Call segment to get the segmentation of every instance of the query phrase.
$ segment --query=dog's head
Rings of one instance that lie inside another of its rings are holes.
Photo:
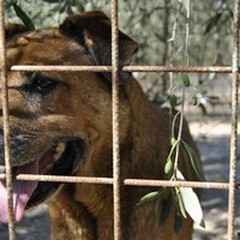
[[[109,19],[102,12],[92,12],[90,13],[78,14],[68,17],[59,28],[28,32],[20,25],[12,25],[6,29],[7,45],[7,66],[10,124],[11,131],[10,138],[13,168],[12,170],[14,175],[22,173],[30,174],[73,175],[78,169],[88,161],[92,153],[102,147],[111,146],[111,89],[110,85],[111,75],[91,72],[16,72],[10,71],[11,65],[111,65],[111,27]],[[18,221],[22,218],[24,209],[37,204],[43,201],[59,188],[60,184],[56,183],[25,182],[13,180],[14,206],[15,220]],[[137,47],[134,41],[120,31],[119,36],[119,59],[122,66],[130,63],[131,58]],[[0,221],[7,222],[7,196],[5,182],[0,180]],[[0,133],[0,167],[4,166],[4,154],[3,133]],[[125,85],[129,75],[121,73],[120,78],[120,83]]]

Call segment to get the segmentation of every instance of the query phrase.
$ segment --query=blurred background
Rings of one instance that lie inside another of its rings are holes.
[[[120,29],[137,41],[139,49],[133,60],[132,64],[147,65],[166,65],[181,66],[185,65],[185,45],[186,25],[187,21],[186,14],[186,0],[163,0],[159,1],[151,0],[147,1],[141,0],[119,0],[119,23]],[[189,62],[191,66],[203,65],[216,66],[231,66],[232,28],[233,13],[232,12],[232,1],[228,0],[205,0],[203,1],[191,0],[190,32],[188,38],[188,44]],[[111,5],[109,0],[34,0],[26,0],[22,1],[12,0],[5,0],[6,12],[6,23],[13,22],[22,22],[22,18],[30,25],[23,14],[27,15],[36,29],[58,26],[68,15],[78,12],[94,10],[100,10],[104,12],[109,16]],[[229,102],[229,99],[224,96],[218,91],[214,91],[214,84],[215,80],[220,78],[215,73],[209,74],[193,74],[190,78],[194,86],[196,86],[200,103],[213,104]],[[142,83],[149,97],[153,100],[163,102],[173,89],[169,89],[169,74],[155,73],[138,73],[137,76]],[[229,93],[227,76],[222,75],[225,84],[223,88],[228,95]],[[179,81],[178,74],[172,77],[174,82],[172,85],[176,86]],[[23,13],[16,11],[14,4],[21,8]]]
[[[139,49],[133,60],[132,65],[153,65],[186,66],[186,48],[188,54],[190,66],[232,66],[232,55],[233,14],[231,0],[190,0],[190,7],[191,11],[189,25],[189,31],[186,42],[187,11],[188,5],[186,0],[147,0],[119,0],[119,26],[121,30],[133,38],[139,45]],[[231,127],[230,123],[231,115],[231,74],[201,73],[192,73],[187,75],[190,81],[190,87],[186,88],[185,111],[186,118],[189,120],[191,129],[200,149],[207,181],[228,181],[229,173],[229,144]],[[79,12],[94,10],[101,10],[109,16],[111,7],[110,0],[26,0],[22,1],[12,0],[5,0],[5,23],[23,22],[30,28],[40,29],[50,27],[56,27],[69,15]],[[222,240],[226,239],[227,225],[228,191],[222,190],[204,190],[202,201],[203,209],[205,214],[206,230],[196,226],[196,232],[193,239],[202,240],[210,240],[215,239]],[[182,101],[182,74],[160,73],[133,73],[140,82],[149,99],[159,104],[179,108]],[[49,234],[49,223],[45,205],[41,206],[33,211],[27,213],[24,221],[17,226],[18,240],[38,240],[47,239]],[[238,206],[239,196],[237,196],[236,226],[236,239],[238,239],[237,234],[240,229],[240,218]],[[2,240],[7,240],[7,225],[0,224],[0,235]]]

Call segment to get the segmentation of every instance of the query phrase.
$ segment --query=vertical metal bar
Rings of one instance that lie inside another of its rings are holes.
[[[231,138],[230,145],[231,143],[230,158],[230,166],[229,181],[230,185],[229,190],[228,215],[228,239],[234,239],[234,228],[235,206],[236,182],[236,173],[237,151],[237,138],[238,116],[238,85],[239,76],[238,78],[239,55],[239,27],[240,5],[240,0],[235,0],[233,8],[234,15],[233,38],[233,44],[232,67],[232,98],[231,100],[232,106],[231,127],[232,125],[231,134]]]
[[[113,196],[114,218],[114,240],[121,240],[121,199],[120,190],[121,186],[120,163],[120,152],[119,129],[119,47],[118,24],[118,0],[111,0],[111,17],[112,37],[111,41],[112,55],[112,121],[113,127],[112,125],[113,135]]]
[[[13,211],[13,201],[12,178],[11,160],[10,147],[10,129],[9,125],[8,102],[8,96],[7,81],[6,72],[5,49],[5,37],[4,14],[4,1],[0,0],[0,76],[2,83],[2,99],[3,121],[4,143],[4,150],[6,170],[6,182],[8,199],[8,203],[9,233],[9,239],[11,240],[15,240],[16,237],[15,234],[14,216]]]

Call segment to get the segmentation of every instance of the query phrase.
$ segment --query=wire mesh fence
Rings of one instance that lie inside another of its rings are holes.
[[[240,188],[240,183],[236,183],[237,147],[238,109],[238,90],[239,58],[239,36],[240,0],[235,0],[233,5],[234,23],[232,59],[232,66],[124,66],[121,70],[119,64],[118,25],[118,0],[111,0],[111,4],[112,54],[112,66],[23,66],[17,65],[11,67],[11,71],[81,71],[112,72],[112,104],[113,160],[113,178],[85,177],[54,176],[48,175],[37,175],[19,174],[16,178],[17,180],[53,182],[72,183],[104,184],[113,185],[114,213],[114,239],[118,240],[122,239],[121,208],[121,185],[137,186],[177,187],[187,187],[213,189],[227,189],[229,193],[228,218],[228,240],[234,239],[235,234],[234,230],[236,190]],[[178,181],[171,182],[166,180],[128,179],[123,179],[121,175],[120,153],[119,132],[119,84],[118,79],[120,70],[126,72],[187,72],[194,73],[198,72],[205,73],[232,73],[232,94],[231,105],[232,109],[231,118],[231,127],[230,160],[229,165],[230,173],[228,182],[202,182],[190,181],[186,182]],[[8,93],[6,71],[5,49],[4,28],[4,1],[0,0],[0,68],[1,80],[3,83],[1,91],[2,92],[3,123],[6,170],[6,174],[0,174],[0,179],[6,179],[8,193],[9,233],[9,240],[16,240],[13,212],[12,171],[11,167],[10,140],[10,132],[8,106]]]

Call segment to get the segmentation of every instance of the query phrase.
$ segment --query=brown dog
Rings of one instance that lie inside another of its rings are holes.
[[[10,124],[11,128],[11,146],[13,158],[13,170],[15,174],[21,173],[105,177],[112,177],[112,136],[111,89],[111,74],[102,74],[91,72],[12,72],[8,70]],[[110,41],[111,37],[110,21],[101,11],[72,15],[66,19],[59,29],[52,29],[29,32],[25,32],[24,26],[14,25],[7,29],[7,66],[18,65],[111,65]],[[15,220],[20,221],[25,209],[40,203],[48,199],[49,212],[52,224],[52,240],[88,240],[92,239],[105,240],[113,239],[113,209],[112,186],[83,184],[70,184],[23,182],[14,180],[14,200]],[[137,82],[130,74],[120,73],[120,136],[122,173],[124,178],[135,178],[166,179],[163,169],[170,149],[170,139],[169,134],[170,124],[168,112],[157,107],[150,103]],[[165,223],[159,224],[159,215],[155,211],[155,202],[151,202],[141,206],[136,205],[142,196],[153,190],[149,188],[129,187],[124,186],[123,191],[123,233],[122,239],[133,240],[179,239],[183,240],[191,239],[192,231],[192,222],[190,218],[184,219],[180,232],[176,234],[173,228],[175,212],[173,207]],[[128,64],[137,48],[137,44],[124,34],[120,32],[120,62],[122,66]],[[181,149],[179,163],[180,169],[186,178],[190,180],[197,179],[191,167],[186,152]],[[8,221],[7,212],[7,197],[5,183],[0,181],[0,219],[3,223]],[[194,150],[196,148],[185,123],[183,137]],[[0,164],[4,164],[3,152],[1,152]],[[4,143],[1,138],[1,150]]]

